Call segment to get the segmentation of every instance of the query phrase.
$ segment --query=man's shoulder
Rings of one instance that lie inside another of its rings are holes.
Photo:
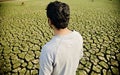
[[[79,32],[75,31],[75,34],[82,40],[83,40],[82,36]]]
[[[55,52],[58,45],[58,40],[57,40],[53,38],[54,39],[52,39],[43,46],[43,49],[49,52],[49,51],[54,52]]]

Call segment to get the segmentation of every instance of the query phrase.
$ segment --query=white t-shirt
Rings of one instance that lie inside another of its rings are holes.
[[[76,71],[79,63],[79,61],[83,56],[83,41],[82,37],[78,32],[74,31],[72,31],[72,32],[66,35],[61,36],[57,35],[52,38],[47,44],[43,46],[41,53],[40,60],[40,64],[39,75],[76,75]]]

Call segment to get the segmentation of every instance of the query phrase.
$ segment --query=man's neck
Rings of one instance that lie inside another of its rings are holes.
[[[63,28],[65,29],[59,29],[61,30],[55,29],[54,30],[54,34],[57,35],[62,35],[60,36],[65,35],[66,35],[72,32],[73,31],[71,31],[67,28]]]

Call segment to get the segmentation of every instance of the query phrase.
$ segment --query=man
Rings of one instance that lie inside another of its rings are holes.
[[[66,3],[58,2],[60,1],[56,1],[54,2],[50,2],[52,3],[48,4],[47,9],[46,8],[47,12],[48,22],[50,26],[54,31],[55,36],[45,45],[43,47],[41,52],[40,61],[40,66],[39,75],[76,75],[76,73],[77,67],[79,63],[79,59],[81,59],[83,55],[83,40],[81,36],[78,32],[69,30],[67,27],[69,22],[70,15],[70,11],[69,7]]]

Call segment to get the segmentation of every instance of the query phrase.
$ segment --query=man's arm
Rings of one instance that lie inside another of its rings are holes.
[[[49,49],[48,51],[47,48],[44,47],[42,50],[40,58],[40,64],[39,75],[51,75],[53,71],[53,66],[52,65],[53,61],[53,57]]]

